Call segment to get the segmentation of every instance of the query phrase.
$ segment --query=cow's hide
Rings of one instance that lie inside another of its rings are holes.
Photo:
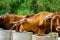
[[[31,31],[35,33],[36,34],[44,34],[46,30],[47,26],[46,28],[46,16],[50,15],[50,13],[48,12],[41,12],[37,14],[33,14],[35,15],[25,19],[24,22],[23,21],[21,25],[23,26],[20,26],[20,31],[23,31],[23,29],[26,31]],[[21,29],[21,27],[22,27],[22,28]]]
[[[29,18],[35,15],[36,14],[29,14],[24,17]]]
[[[14,22],[18,21],[23,18],[22,17],[22,16],[14,14],[10,14],[2,16],[0,18],[0,27],[8,30],[9,29],[12,27],[13,23]]]

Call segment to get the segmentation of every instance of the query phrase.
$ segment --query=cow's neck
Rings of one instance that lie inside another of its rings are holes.
[[[36,15],[32,17],[27,19],[27,21],[31,24],[38,24],[40,22],[38,21],[43,22],[44,19],[45,21],[45,16],[47,15],[37,14]]]

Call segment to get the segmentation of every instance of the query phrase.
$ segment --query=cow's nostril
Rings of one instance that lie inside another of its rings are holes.
[[[60,31],[60,27],[57,27],[56,30],[59,31]]]

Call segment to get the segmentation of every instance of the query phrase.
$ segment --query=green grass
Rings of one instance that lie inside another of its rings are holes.
[[[45,11],[52,12],[59,12],[60,10],[60,0],[0,0],[0,14],[4,14],[9,13],[15,14],[26,15],[33,13],[35,14],[36,13]]]

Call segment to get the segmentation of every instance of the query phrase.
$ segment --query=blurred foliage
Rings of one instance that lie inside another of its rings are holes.
[[[8,13],[17,14],[25,15],[35,13],[42,12],[40,11],[44,12],[42,11],[55,12],[60,11],[60,0],[0,0],[0,14],[4,14]]]

